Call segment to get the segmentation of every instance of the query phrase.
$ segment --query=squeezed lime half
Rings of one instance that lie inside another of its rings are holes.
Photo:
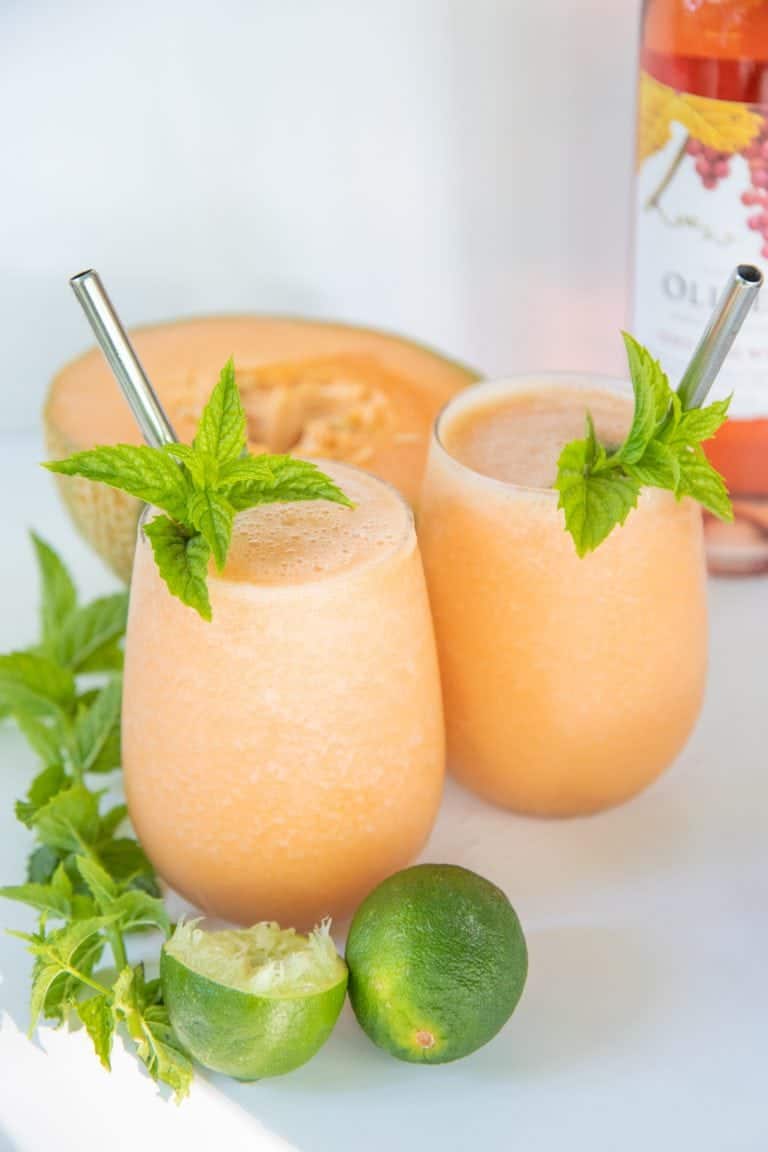
[[[265,922],[243,930],[205,931],[197,921],[181,922],[162,949],[161,974],[164,997],[176,1035],[189,1054],[203,1066],[243,1081],[282,1075],[308,1062],[327,1040],[337,1020],[345,998],[348,974],[346,965],[336,951],[326,921],[307,936]]]

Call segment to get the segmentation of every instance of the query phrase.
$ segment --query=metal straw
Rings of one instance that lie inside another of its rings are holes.
[[[97,273],[90,268],[71,278],[70,284],[89,321],[98,343],[130,406],[146,442],[151,446],[156,447],[179,440],[146,374]]]
[[[730,349],[759,292],[763,282],[762,272],[755,266],[741,264],[734,270],[718,302],[677,389],[684,410],[700,407],[707,395]]]

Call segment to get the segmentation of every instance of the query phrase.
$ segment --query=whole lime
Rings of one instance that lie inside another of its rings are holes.
[[[352,919],[346,950],[350,999],[357,1019],[373,1042],[401,1060],[425,1063],[442,1063],[465,1057],[489,1041],[507,1022],[522,995],[527,973],[527,948],[518,917],[504,893],[487,880],[464,868],[450,865],[424,864],[407,869],[388,878],[367,897]]]
[[[196,922],[180,923],[161,953],[161,978],[164,998],[175,1034],[188,1053],[205,1067],[245,1081],[284,1074],[307,1062],[323,1045],[333,1029],[345,999],[347,971],[344,961],[338,956],[325,924],[306,937],[268,922],[244,930],[203,931]]]

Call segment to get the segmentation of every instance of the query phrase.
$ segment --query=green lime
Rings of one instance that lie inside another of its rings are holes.
[[[519,920],[507,897],[498,887],[472,872],[457,866],[425,864],[407,869],[388,878],[367,897],[352,919],[346,950],[351,1004],[359,1022],[372,1041],[401,1060],[439,1064],[465,1057],[489,1041],[509,1019],[521,996],[527,975],[527,948]]]
[[[244,930],[204,931],[194,922],[180,923],[163,948],[161,960],[162,988],[171,1023],[179,1040],[192,1057],[206,1067],[241,1080],[251,1080],[284,1074],[304,1064],[320,1049],[332,1031],[344,1003],[347,981],[347,967],[336,951],[326,923],[305,936],[268,922]]]

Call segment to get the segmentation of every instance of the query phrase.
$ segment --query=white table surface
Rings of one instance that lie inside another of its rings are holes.
[[[567,822],[532,821],[497,811],[451,784],[424,859],[460,863],[488,876],[507,892],[521,916],[529,944],[530,974],[524,997],[512,1021],[491,1044],[464,1062],[431,1068],[400,1064],[370,1045],[347,1008],[330,1042],[313,1062],[286,1078],[246,1086],[199,1076],[190,1100],[179,1108],[161,1098],[128,1056],[118,1053],[111,1076],[100,1069],[84,1035],[45,1030],[37,1047],[26,1038],[29,961],[19,941],[0,935],[0,1146],[23,1150],[174,1147],[291,1148],[311,1152],[489,1149],[731,1152],[768,1149],[765,1039],[768,1011],[768,580],[711,583],[711,663],[706,705],[690,744],[674,768],[640,798],[609,814]],[[0,651],[29,643],[35,634],[37,593],[33,559],[24,534],[31,525],[65,554],[86,596],[104,592],[114,583],[72,531],[48,476],[34,466],[42,451],[36,436],[0,437],[0,489],[3,509],[0,551]],[[13,729],[0,729],[0,883],[20,882],[29,839],[11,811],[33,769],[33,759]],[[2,903],[0,925],[29,928],[32,915],[18,905]]]

